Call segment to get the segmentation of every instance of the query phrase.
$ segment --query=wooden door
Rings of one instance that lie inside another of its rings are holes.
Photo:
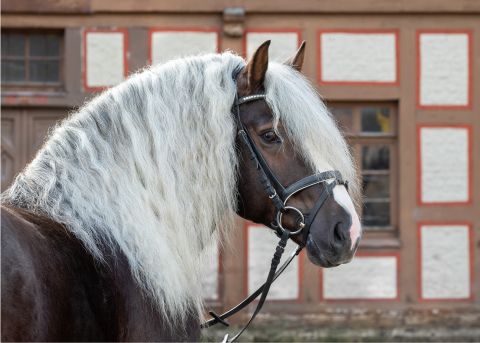
[[[1,129],[1,188],[3,192],[11,183],[17,173],[23,169],[28,162],[32,160],[38,150],[43,144],[50,129],[60,120],[65,117],[67,113],[67,109],[63,108],[7,108],[2,108]]]

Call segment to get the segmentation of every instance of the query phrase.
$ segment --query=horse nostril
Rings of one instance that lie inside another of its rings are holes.
[[[342,222],[339,222],[335,225],[333,235],[334,233],[334,241],[339,243],[345,241],[347,237],[346,232],[346,231]]]

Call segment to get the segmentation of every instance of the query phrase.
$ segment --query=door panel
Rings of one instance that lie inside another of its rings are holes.
[[[31,108],[2,108],[1,129],[1,187],[2,191],[8,187],[18,172],[23,169],[28,162],[33,158],[38,150],[43,144],[47,134],[54,125],[68,113],[67,109],[63,108],[49,108],[45,109]]]

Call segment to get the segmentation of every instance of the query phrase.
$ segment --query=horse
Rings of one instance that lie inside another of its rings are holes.
[[[204,310],[201,285],[202,257],[210,245],[226,241],[235,227],[235,215],[272,227],[306,248],[309,259],[316,265],[330,267],[349,262],[356,251],[362,232],[357,212],[359,189],[358,177],[347,145],[326,107],[308,80],[300,73],[305,49],[304,43],[290,60],[284,63],[268,62],[269,40],[259,47],[248,62],[231,52],[188,57],[150,67],[131,76],[124,82],[103,92],[57,125],[37,154],[2,195],[2,289],[2,341],[198,341]],[[322,179],[317,176],[332,169],[337,172]],[[294,185],[286,200],[279,196]],[[336,182],[340,174],[347,182]],[[303,233],[290,236],[294,230]]]

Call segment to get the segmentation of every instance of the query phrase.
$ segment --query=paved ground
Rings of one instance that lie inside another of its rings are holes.
[[[309,327],[308,326],[296,328],[273,326],[255,325],[240,337],[240,342],[264,342],[268,341],[273,342],[480,342],[480,327],[476,328],[463,328],[443,327],[417,328],[379,329],[344,329],[336,328],[332,329]],[[223,335],[227,332],[234,334],[238,331],[238,328],[211,328],[204,333],[203,342],[221,342]]]
[[[240,340],[244,342],[263,342],[267,341],[286,342],[480,342],[480,308],[476,307],[470,308],[455,307],[451,306],[440,308],[422,308],[408,307],[401,309],[364,308],[360,305],[354,308],[345,308],[335,307],[317,310],[313,313],[288,314],[277,311],[261,313]],[[238,332],[238,326],[229,328],[217,326],[203,331],[203,341],[221,342],[225,333],[229,332],[232,336]],[[243,320],[237,317],[235,323],[247,321],[245,316]]]
[[[294,326],[290,324],[273,323],[267,324],[254,325],[243,334],[239,341],[242,342],[480,342],[480,322],[478,327],[450,327],[446,326],[424,327],[380,328],[339,328],[317,327],[305,325],[299,326]],[[221,342],[225,333],[230,333],[231,336],[238,332],[238,327],[230,328],[219,327],[217,328],[211,328],[203,332],[203,342]]]

